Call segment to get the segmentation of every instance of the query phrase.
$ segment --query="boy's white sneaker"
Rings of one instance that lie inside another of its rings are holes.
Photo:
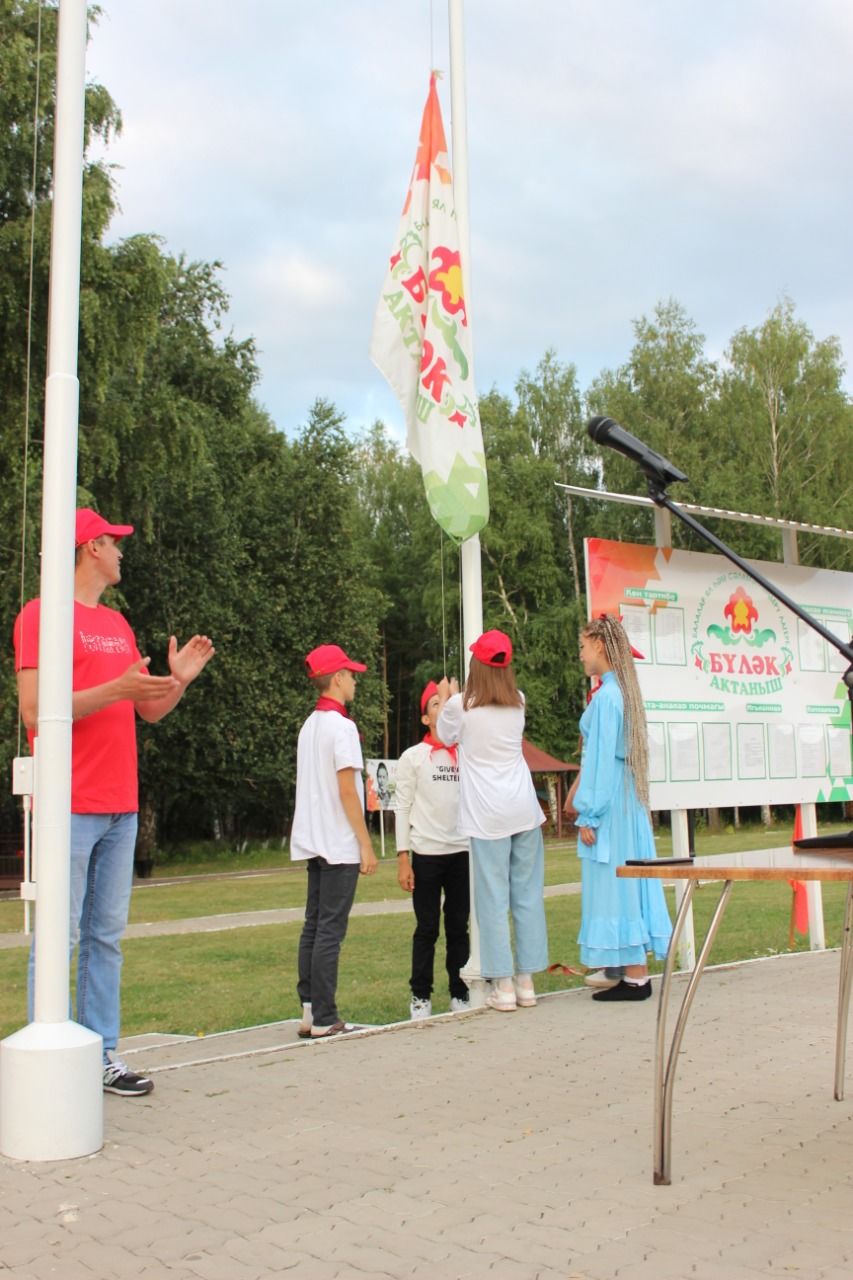
[[[431,1017],[432,1011],[431,1000],[428,998],[421,998],[413,996],[410,1003],[410,1017],[412,1021],[422,1020]]]
[[[450,1012],[457,1013],[466,1012],[470,1010],[470,998],[466,997],[462,998],[452,997],[450,1001]]]
[[[584,984],[596,990],[603,990],[612,988],[618,985],[621,976],[618,973],[614,976],[612,971],[603,968],[587,973],[584,977]]]
[[[310,1039],[311,1035],[313,1023],[312,1006],[310,1002],[302,1002],[303,1013],[302,1020],[297,1029],[297,1034],[300,1039]]]

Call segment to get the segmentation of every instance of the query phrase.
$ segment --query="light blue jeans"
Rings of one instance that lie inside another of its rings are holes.
[[[137,827],[137,813],[115,814],[71,814],[70,893],[70,950],[79,943],[76,990],[76,1021],[102,1036],[104,1057],[117,1046],[120,1022],[121,939],[127,923],[132,883]],[[33,1016],[35,949],[33,944],[29,958],[28,981],[29,1018]]]
[[[477,915],[480,933],[481,973],[486,978],[510,977],[515,973],[534,973],[545,969],[548,964],[548,949],[544,902],[544,849],[541,827],[501,839],[471,838]],[[514,964],[508,914],[513,920],[516,959]]]

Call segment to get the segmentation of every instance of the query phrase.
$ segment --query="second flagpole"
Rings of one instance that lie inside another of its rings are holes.
[[[454,200],[460,247],[464,296],[471,316],[471,291],[468,164],[463,0],[448,0],[450,65],[452,164],[454,179]],[[470,661],[470,646],[483,631],[481,553],[479,535],[475,534],[463,542],[460,549],[462,588],[463,638],[462,645],[466,675]],[[462,974],[469,987],[471,1005],[478,1008],[484,1006],[486,993],[481,971],[480,940],[474,892],[472,864],[471,882],[470,956]]]

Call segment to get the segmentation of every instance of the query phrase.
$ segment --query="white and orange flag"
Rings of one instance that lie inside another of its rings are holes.
[[[421,466],[426,494],[433,517],[453,540],[460,543],[481,530],[488,521],[488,491],[484,449],[472,373],[470,323],[463,286],[459,242],[445,135],[433,72],[422,121],[416,158],[394,248],[376,312],[370,348],[371,358],[396,393],[406,417],[408,448]]]

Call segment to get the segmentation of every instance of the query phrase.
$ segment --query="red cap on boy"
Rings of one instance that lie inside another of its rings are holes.
[[[340,646],[331,644],[325,644],[317,647],[308,654],[305,659],[306,674],[311,678],[333,674],[343,669],[357,672],[366,672],[366,665],[352,660]]]
[[[420,709],[422,715],[426,713],[427,706],[431,698],[438,693],[438,687],[435,681],[429,681],[422,691],[420,702]]]

